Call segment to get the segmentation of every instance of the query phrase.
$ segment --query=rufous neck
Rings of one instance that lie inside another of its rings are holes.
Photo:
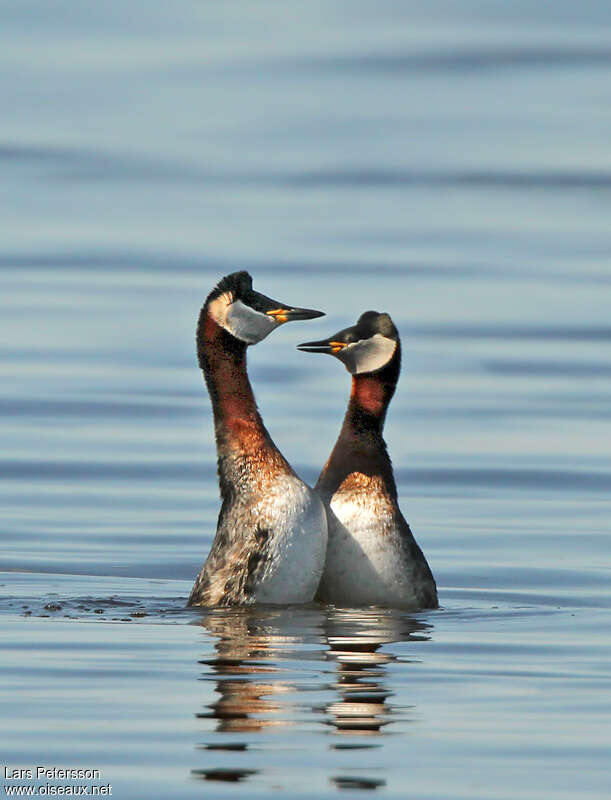
[[[384,369],[374,372],[353,375],[350,398],[342,430],[342,434],[357,438],[362,435],[368,438],[372,435],[381,437],[389,404],[394,394],[399,373],[400,365],[400,352]]]
[[[258,410],[246,368],[246,344],[238,340],[218,325],[204,310],[198,328],[197,348],[200,365],[203,371],[213,407],[217,444],[220,448],[222,443],[243,446],[248,442],[249,448],[261,444],[269,439]]]
[[[376,374],[353,375],[350,398],[345,421],[351,424],[358,423],[360,427],[364,427],[369,430],[382,432],[389,401],[388,394],[385,385],[381,382]]]
[[[374,373],[366,373],[353,376],[350,400],[339,436],[334,448],[317,482],[317,488],[325,499],[329,499],[341,485],[348,475],[358,472],[371,476],[376,475],[381,476],[387,489],[393,497],[397,494],[390,460],[382,434],[387,410],[394,393],[400,369],[400,351],[384,369]]]

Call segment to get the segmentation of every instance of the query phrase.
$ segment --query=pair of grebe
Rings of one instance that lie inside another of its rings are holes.
[[[399,377],[401,358],[400,337],[388,313],[364,312],[356,324],[326,339],[297,346],[304,352],[331,354],[342,361],[353,377],[347,412],[337,442],[313,490],[301,481],[274,444],[259,414],[246,370],[246,350],[284,322],[322,317],[324,312],[283,305],[253,290],[250,274],[241,271],[225,277],[209,295],[201,311],[197,332],[197,353],[212,402],[222,505],[213,546],[192,590],[188,604],[197,606],[306,603],[315,599],[341,606],[377,605],[410,608],[434,608],[438,605],[435,579],[400,510],[392,467],[382,434],[386,413]]]

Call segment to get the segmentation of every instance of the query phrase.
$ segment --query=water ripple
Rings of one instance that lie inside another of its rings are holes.
[[[490,359],[483,362],[484,369],[489,372],[497,374],[554,377],[581,377],[600,378],[611,377],[611,364],[607,363],[561,360],[557,361],[514,359]]]
[[[534,189],[551,191],[585,189],[609,190],[611,186],[611,172],[600,167],[595,169],[568,169],[524,170],[499,167],[494,169],[428,169],[405,167],[388,168],[375,165],[360,165],[356,167],[324,167],[303,171],[262,171],[208,168],[193,162],[157,157],[146,158],[137,154],[38,144],[27,145],[7,143],[0,145],[0,161],[40,165],[52,170],[48,177],[63,181],[108,182],[113,181],[147,182],[208,185],[212,187],[223,185],[239,187],[264,186],[283,188],[360,188],[393,189],[460,187],[473,189],[520,190]]]
[[[318,55],[313,57],[288,61],[285,67],[293,66],[307,71],[381,73],[414,73],[420,75],[423,71],[456,73],[467,72],[481,73],[496,70],[583,67],[607,67],[611,65],[611,48],[595,46],[557,46],[541,45],[530,47],[509,47],[500,45],[493,48],[475,46],[463,49],[425,52],[402,51],[398,52],[377,52],[340,55]]]
[[[90,401],[63,399],[62,400],[25,398],[0,398],[0,414],[6,417],[30,417],[34,416],[55,417],[105,419],[162,418],[171,419],[177,417],[201,417],[201,403],[178,402],[172,403],[155,401],[150,403],[143,403],[135,401]],[[46,469],[42,463],[41,470]]]
[[[568,490],[594,492],[611,492],[611,474],[606,472],[560,470],[520,469],[502,469],[490,467],[485,469],[451,468],[395,470],[397,482],[406,485],[421,484],[435,486],[452,486],[522,490],[564,491]]]
[[[611,491],[611,473],[603,471],[512,468],[396,468],[395,473],[397,482],[406,486],[422,485],[427,486],[454,486],[481,488],[562,491],[569,489],[577,491],[594,492]],[[137,461],[129,462],[47,461],[4,459],[0,461],[0,471],[5,479],[19,479],[50,481],[54,480],[75,482],[101,480],[141,479],[151,481],[164,481],[216,482],[216,463],[198,461],[164,462]],[[307,475],[312,472],[312,465],[297,465],[297,472]]]
[[[422,324],[414,325],[409,323],[403,327],[412,335],[419,335],[436,338],[485,339],[540,341],[611,342],[611,326],[605,325],[540,325],[504,324],[500,323],[488,324],[458,324],[454,323],[442,324]]]
[[[464,170],[438,170],[361,168],[324,169],[288,175],[283,179],[289,184],[302,187],[331,188],[351,187],[356,188],[379,188],[464,187],[469,188],[521,190],[528,189],[539,189],[556,191],[560,189],[611,189],[611,172],[598,170],[544,170],[537,171],[468,169]]]

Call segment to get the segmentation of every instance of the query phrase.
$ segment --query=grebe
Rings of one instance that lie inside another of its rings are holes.
[[[394,394],[400,371],[401,351],[399,334],[388,314],[368,311],[360,316],[356,325],[341,331],[326,340],[299,344],[298,349],[307,352],[330,354],[342,361],[353,377],[350,399],[339,437],[315,487],[327,506],[329,531],[326,564],[317,598],[338,605],[378,605],[411,608],[436,608],[438,604],[436,584],[427,562],[399,508],[392,466],[382,434],[387,408]]]
[[[274,444],[259,414],[246,369],[246,348],[262,340],[273,330],[288,321],[310,319],[322,316],[324,312],[292,307],[275,301],[253,290],[251,276],[243,270],[224,277],[208,297],[201,311],[197,331],[197,348],[199,363],[203,371],[213,407],[220,490],[222,501],[215,538],[207,559],[194,584],[188,603],[196,606],[302,603],[313,599],[323,571],[327,539],[327,525],[324,507],[316,493],[300,480]]]

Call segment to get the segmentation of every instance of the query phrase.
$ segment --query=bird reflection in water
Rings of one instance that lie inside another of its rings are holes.
[[[386,683],[386,669],[388,664],[396,660],[396,656],[390,651],[381,649],[383,645],[416,638],[427,638],[426,631],[431,627],[396,609],[371,608],[363,609],[330,610],[326,624],[326,637],[328,645],[327,658],[337,661],[337,676],[334,686],[340,697],[328,707],[329,721],[340,734],[363,735],[379,734],[382,728],[392,722],[393,707],[386,702],[392,693]],[[342,745],[335,745],[338,750]]]
[[[257,607],[247,608],[216,609],[203,616],[202,624],[216,639],[215,645],[216,655],[199,662],[208,666],[210,671],[203,679],[215,679],[218,699],[208,706],[209,711],[200,713],[198,717],[216,719],[217,732],[236,732],[251,733],[265,728],[292,725],[295,705],[280,700],[280,696],[297,692],[301,687],[278,678],[279,674],[286,672],[286,666],[279,666],[279,662],[303,657],[300,645],[314,641],[320,644],[323,615],[319,609]]]
[[[205,668],[202,680],[215,682],[216,699],[197,714],[198,718],[213,721],[215,733],[235,735],[218,737],[200,747],[207,751],[218,751],[210,768],[193,770],[192,775],[200,779],[239,782],[259,773],[259,760],[251,761],[252,734],[302,725],[305,713],[309,725],[314,721],[328,725],[345,739],[331,744],[330,749],[337,750],[377,747],[370,737],[380,734],[397,716],[397,709],[389,702],[392,692],[387,684],[387,666],[397,658],[385,645],[426,637],[430,626],[397,610],[374,608],[345,610],[313,605],[306,607],[269,607],[213,609],[203,615],[200,623],[214,638],[214,654],[199,661]],[[338,789],[383,787],[384,779],[361,775],[335,775],[329,778]],[[296,703],[295,694],[310,692],[336,695],[328,705]],[[331,660],[336,665],[330,683],[326,666]]]
[[[387,644],[419,638],[428,638],[426,631],[431,627],[397,610],[369,608],[363,609],[330,610],[326,624],[327,658],[336,661],[337,673],[334,687],[340,697],[327,707],[328,723],[334,727],[336,733],[351,740],[330,745],[331,749],[339,750],[369,749],[382,746],[371,742],[371,737],[378,736],[384,727],[390,724],[398,709],[387,702],[392,693],[387,684],[387,665],[396,660],[396,655],[382,647]],[[355,774],[330,775],[329,781],[339,790],[375,790],[386,786],[386,780],[375,775],[364,775],[368,768],[364,763]],[[361,737],[370,737],[365,744]],[[351,737],[360,737],[356,742]]]

